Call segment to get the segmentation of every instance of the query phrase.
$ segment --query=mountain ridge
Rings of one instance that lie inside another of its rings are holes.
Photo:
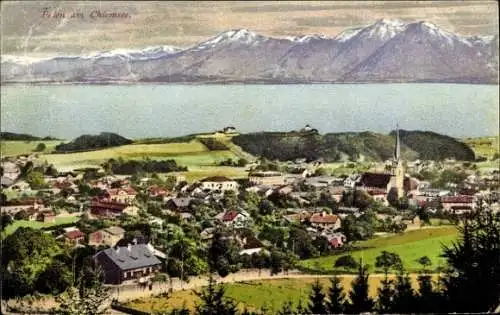
[[[281,38],[266,36],[244,29],[235,29],[222,32],[188,48],[182,48],[164,45],[148,47],[143,49],[118,49],[85,56],[62,56],[40,59],[25,57],[2,56],[2,83],[45,83],[49,82],[90,83],[109,82],[113,83],[166,82],[174,83],[209,81],[230,81],[244,83],[255,81],[275,83],[285,82],[308,83],[370,83],[403,82],[482,83],[498,84],[498,36],[473,36],[465,37],[443,30],[431,23],[422,21],[407,23],[396,20],[381,19],[368,26],[346,30],[333,37],[317,34]]]

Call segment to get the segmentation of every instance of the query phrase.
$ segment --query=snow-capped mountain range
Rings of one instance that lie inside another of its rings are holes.
[[[67,82],[85,83],[183,82],[306,83],[427,82],[498,83],[498,36],[482,37],[465,37],[443,30],[431,23],[421,22],[404,23],[400,21],[382,19],[369,26],[347,30],[332,38],[319,34],[282,38],[269,37],[244,29],[230,30],[191,47],[181,48],[170,46],[149,47],[141,50],[118,49],[85,56],[59,56],[41,59],[16,56],[2,56],[1,67],[1,82],[6,83],[22,82],[27,83]]]

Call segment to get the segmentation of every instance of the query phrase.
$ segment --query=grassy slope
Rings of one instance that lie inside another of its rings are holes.
[[[6,237],[7,236],[13,233],[20,227],[29,227],[35,229],[39,229],[44,227],[48,227],[58,225],[77,222],[81,218],[72,216],[70,217],[66,217],[56,218],[54,223],[45,223],[37,221],[16,220],[12,224],[8,225],[3,233]]]
[[[362,250],[353,251],[352,254],[356,259],[362,258],[365,263],[370,265],[372,272],[374,268],[376,257],[384,250],[397,253],[402,259],[406,269],[413,272],[419,271],[422,267],[415,261],[422,256],[428,256],[433,263],[433,268],[444,265],[444,260],[438,256],[442,251],[442,244],[448,244],[457,238],[457,231],[455,226],[446,226],[444,227],[431,228],[411,231],[402,235],[398,235],[390,237],[378,238],[358,243],[358,247],[366,248]],[[342,255],[333,255],[301,261],[301,265],[307,268],[322,271],[332,271],[335,260]]]
[[[496,137],[490,137],[468,138],[464,139],[463,142],[470,146],[473,150],[477,156],[482,156],[491,159],[495,153],[499,153],[499,140],[498,136]]]
[[[210,151],[202,144],[196,140],[184,143],[148,144],[134,144],[117,147],[102,150],[64,154],[55,154],[43,155],[41,158],[60,166],[78,166],[97,165],[111,158],[116,158],[121,157],[125,159],[141,159],[147,157],[154,159],[175,159],[180,165],[195,166],[206,166],[213,165],[227,158],[235,156],[229,151]]]
[[[1,153],[2,156],[13,156],[33,153],[33,151],[39,143],[43,143],[46,145],[46,149],[43,153],[49,153],[54,149],[56,145],[61,143],[63,141],[0,141]]]
[[[258,310],[264,306],[274,313],[281,308],[284,303],[290,300],[297,306],[299,300],[304,304],[307,300],[311,289],[311,285],[318,279],[323,286],[325,293],[330,286],[330,280],[327,278],[312,278],[306,278],[274,279],[234,283],[225,285],[227,297],[235,300],[239,309],[242,310],[245,306],[250,310]],[[177,307],[181,307],[185,304],[188,308],[193,309],[199,300],[193,290],[187,290],[185,291],[176,291],[167,298],[163,297],[155,297],[132,301],[127,304],[131,307],[146,311],[166,311]],[[378,285],[379,286],[381,278],[377,277],[370,277],[369,282],[369,290],[371,296],[375,296]],[[351,282],[351,278],[341,278],[344,289],[350,288]],[[412,275],[413,285],[417,289],[416,275]]]

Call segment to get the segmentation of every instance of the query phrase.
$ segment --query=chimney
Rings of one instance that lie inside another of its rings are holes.
[[[131,244],[129,243],[127,247],[130,252],[131,250]]]
[[[324,211],[323,212],[322,210],[321,215],[323,218],[326,214],[326,212]]]

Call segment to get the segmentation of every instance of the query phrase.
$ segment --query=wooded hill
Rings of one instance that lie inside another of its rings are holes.
[[[370,132],[361,132],[331,133],[322,135],[317,133],[297,132],[266,132],[243,134],[233,137],[232,141],[250,154],[273,160],[291,160],[302,158],[309,160],[322,159],[326,162],[332,162],[348,160],[358,160],[362,158],[373,161],[382,161],[393,157],[395,142],[395,131],[388,135]],[[402,157],[409,160],[419,159],[428,160],[443,160],[447,158],[453,158],[459,160],[474,161],[475,155],[471,148],[465,144],[453,138],[432,132],[422,131],[410,131],[400,130],[401,148]]]
[[[4,141],[37,141],[41,140],[46,141],[55,140],[59,140],[59,139],[52,137],[49,136],[45,137],[39,137],[28,134],[23,134],[8,132],[1,132],[0,135],[0,139]]]
[[[88,151],[101,149],[129,144],[133,142],[132,140],[125,138],[117,134],[104,132],[97,135],[83,135],[78,137],[71,142],[58,145],[54,148],[56,152],[71,152]]]

